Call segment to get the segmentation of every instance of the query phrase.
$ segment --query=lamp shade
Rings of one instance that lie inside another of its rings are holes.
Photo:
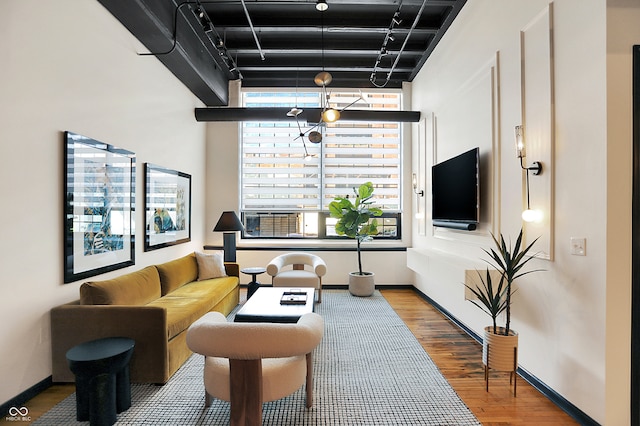
[[[332,76],[329,72],[325,71],[322,71],[315,76],[314,79],[315,84],[319,86],[328,86],[332,81]]]
[[[220,217],[218,221],[213,230],[215,232],[236,231],[240,231],[244,229],[242,223],[234,211],[224,211]]]

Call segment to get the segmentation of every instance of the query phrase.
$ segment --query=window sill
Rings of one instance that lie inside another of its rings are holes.
[[[301,241],[293,240],[271,240],[249,241],[243,240],[237,245],[236,250],[241,251],[245,250],[268,251],[296,250],[299,251],[357,251],[356,242],[352,240],[344,241],[308,240]],[[391,241],[368,242],[361,245],[361,251],[407,251],[407,246],[400,240],[393,240]],[[205,245],[203,250],[221,250],[223,246]]]

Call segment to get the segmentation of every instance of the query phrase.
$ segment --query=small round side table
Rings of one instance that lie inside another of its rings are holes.
[[[111,425],[116,422],[116,414],[126,410],[131,406],[129,364],[135,345],[135,340],[124,337],[109,337],[82,343],[68,350],[66,356],[70,370],[76,375],[76,417],[78,421],[90,421],[90,425]]]
[[[252,280],[248,283],[247,300],[251,297],[260,286],[260,284],[257,280],[257,275],[261,274],[266,272],[266,268],[262,267],[249,267],[241,269],[241,272],[252,276]]]

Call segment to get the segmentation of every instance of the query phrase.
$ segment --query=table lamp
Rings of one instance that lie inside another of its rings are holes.
[[[240,231],[244,229],[242,224],[238,217],[234,211],[224,211],[218,221],[213,230],[215,232],[224,232],[223,238],[224,258],[224,262],[236,262],[236,231]]]

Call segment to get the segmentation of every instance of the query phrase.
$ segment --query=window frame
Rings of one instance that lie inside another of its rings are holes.
[[[247,224],[246,215],[293,215],[318,214],[317,235],[293,235],[287,231],[287,235],[268,235],[252,236],[245,227],[240,236],[247,241],[268,240],[330,240],[337,241],[348,239],[348,237],[333,235],[326,235],[326,223],[329,216],[328,207],[329,197],[340,196],[345,196],[347,191],[351,195],[351,186],[347,190],[344,186],[332,186],[325,182],[340,175],[331,174],[327,178],[325,170],[333,168],[331,160],[324,152],[325,149],[332,149],[324,146],[326,139],[318,148],[317,152],[319,156],[318,163],[313,170],[317,170],[315,189],[319,198],[315,198],[318,204],[313,208],[304,202],[304,197],[297,206],[295,198],[284,197],[293,208],[279,208],[277,197],[265,198],[267,206],[263,210],[250,205],[245,204],[245,200],[249,200],[245,191],[245,178],[252,172],[245,172],[246,168],[247,160],[252,155],[259,156],[260,147],[255,149],[256,140],[246,142],[246,136],[252,133],[251,128],[256,129],[253,135],[261,133],[262,128],[259,123],[265,123],[264,133],[269,133],[269,129],[273,129],[275,135],[283,126],[277,121],[264,120],[247,123],[240,123],[240,137],[241,143],[239,155],[240,167],[240,202],[239,209],[243,223]],[[402,239],[402,218],[404,169],[403,164],[404,151],[403,134],[404,130],[402,122],[389,123],[381,122],[379,123],[367,123],[362,128],[364,134],[371,138],[379,137],[380,141],[370,142],[369,148],[371,144],[385,147],[386,143],[385,137],[379,135],[385,133],[389,124],[393,135],[397,135],[388,140],[395,146],[388,153],[395,156],[394,166],[389,168],[390,174],[379,179],[383,181],[387,179],[391,189],[385,193],[391,194],[391,198],[385,198],[392,202],[393,208],[387,208],[383,205],[384,214],[380,219],[394,218],[396,233],[393,237],[385,236],[375,236],[374,239],[381,241]],[[309,105],[308,99],[318,99],[308,94],[315,91],[311,89],[304,89],[305,96],[298,97],[299,93],[290,89],[253,90],[247,89],[242,91],[242,101],[247,108],[252,106],[246,100],[260,98],[264,93],[264,98],[253,106],[262,106],[271,99],[277,100],[277,93],[282,93],[284,98],[288,97],[290,102],[285,104],[276,102],[270,106],[312,108],[320,105]],[[403,103],[403,91],[395,90],[371,90],[370,93],[376,93],[380,104],[384,106],[388,99],[385,95],[392,94],[393,106],[396,110],[401,110]],[[371,168],[374,162],[368,163],[364,162],[355,154],[351,169],[361,167]],[[356,89],[339,89],[339,96],[345,96],[359,91]],[[254,179],[261,174],[260,165],[260,161],[258,158]],[[263,173],[277,175],[279,170],[270,170],[266,167]],[[357,122],[346,122],[351,125],[350,129],[356,129],[362,124]],[[285,166],[285,176],[293,173],[291,166]],[[252,143],[257,154],[252,154],[251,150],[245,151]],[[301,224],[298,229],[304,229],[305,220],[297,218]],[[274,135],[274,150],[277,150],[278,141]],[[335,150],[335,144],[343,141],[336,139],[331,147]],[[273,183],[276,190],[273,194],[277,196],[277,182]],[[374,181],[376,170],[372,168],[372,176]],[[289,123],[286,127],[296,126],[296,121],[293,121],[293,126]],[[354,179],[347,174],[343,179]],[[384,191],[385,187],[379,187],[378,191]],[[357,141],[345,139],[347,143]],[[293,162],[285,163],[288,164],[296,166]],[[306,150],[311,144],[307,142]],[[268,160],[261,164],[269,164]],[[385,166],[381,166],[381,170],[384,171]],[[331,127],[324,130],[331,131]],[[297,104],[301,100],[303,104]],[[383,108],[370,108],[374,109],[385,109]],[[311,185],[315,185],[311,179]],[[299,129],[295,128],[296,134]],[[290,135],[287,140],[291,140]],[[352,185],[350,181],[347,185]]]
[[[243,229],[241,232],[241,238],[248,241],[269,240],[331,240],[335,241],[348,240],[351,239],[347,236],[333,235],[327,235],[326,231],[327,220],[331,218],[329,212],[295,211],[297,212],[287,211],[270,212],[264,211],[240,211],[240,219],[243,224]],[[247,227],[246,214],[273,216],[280,215],[291,215],[304,214],[307,213],[318,214],[318,236],[302,236],[298,237],[289,235],[283,236],[269,236],[267,235],[253,236],[247,233],[247,229],[252,227]],[[371,237],[378,241],[397,241],[402,239],[402,212],[383,212],[383,216],[375,217],[379,223],[385,219],[394,219],[397,224],[387,226],[396,228],[396,234],[393,236],[383,235],[379,234]],[[379,224],[379,228],[384,229],[385,224]]]

